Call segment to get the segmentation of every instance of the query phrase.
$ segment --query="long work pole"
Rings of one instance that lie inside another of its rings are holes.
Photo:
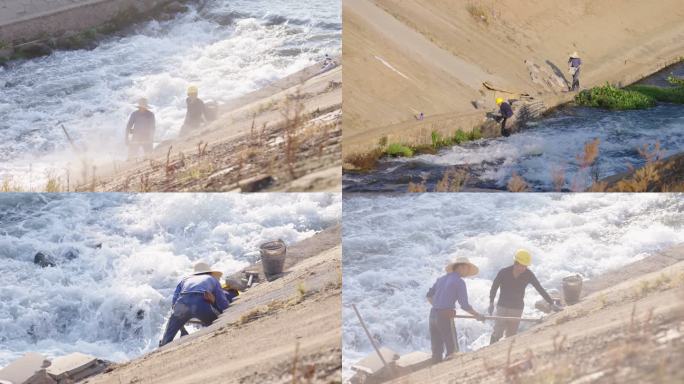
[[[395,374],[391,367],[386,361],[380,351],[379,347],[370,333],[357,308],[355,304],[352,304],[352,308],[353,308],[360,323],[371,343],[377,354],[385,367],[393,374]]]
[[[543,321],[543,319],[527,318],[510,317],[500,316],[484,316],[486,320],[513,320],[531,322],[536,322],[538,323]],[[473,316],[463,315],[456,315],[455,318],[468,319],[477,319]]]

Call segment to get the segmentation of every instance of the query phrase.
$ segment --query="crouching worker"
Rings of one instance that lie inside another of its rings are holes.
[[[204,326],[209,326],[229,305],[228,301],[219,281],[223,273],[212,269],[205,262],[198,262],[194,267],[194,273],[180,282],[175,290],[172,302],[173,312],[167,323],[165,332],[159,346],[162,346],[172,341],[178,333],[191,318],[198,318]]]
[[[479,271],[478,267],[471,263],[464,257],[460,257],[447,265],[445,275],[437,279],[433,286],[427,293],[427,298],[432,306],[429,317],[429,327],[432,350],[432,362],[436,363],[449,358],[454,352],[458,351],[457,335],[454,323],[455,309],[455,303],[458,301],[460,307],[465,311],[471,314],[479,321],[484,321],[485,317],[473,309],[469,303],[466,285],[463,278],[476,275]]]
[[[496,316],[506,317],[521,318],[524,307],[524,296],[527,285],[531,284],[538,292],[551,306],[554,311],[560,311],[561,309],[554,301],[542,286],[532,271],[527,268],[531,265],[531,255],[527,250],[517,250],[514,256],[514,264],[499,271],[492,285],[490,292],[490,303],[488,311],[491,316],[494,310],[494,302],[497,292],[501,287],[501,291],[496,308]],[[515,335],[519,329],[520,320],[512,319],[497,319],[495,323],[493,333],[490,340],[490,345],[501,339],[504,335],[508,337]]]

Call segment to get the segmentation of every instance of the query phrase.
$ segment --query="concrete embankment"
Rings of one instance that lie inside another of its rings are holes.
[[[154,15],[164,19],[169,19],[176,13],[188,10],[184,4],[187,0],[59,0],[52,1],[42,0],[29,2],[20,0],[6,0],[0,7],[0,64],[13,59],[30,58],[50,54],[53,49],[70,49],[93,48],[95,43],[102,35],[114,32],[131,24]]]
[[[575,94],[567,92],[569,77],[566,68],[569,54],[577,50],[584,62],[581,77],[582,89],[610,82],[624,87],[681,60],[684,44],[683,11],[678,0],[667,0],[647,3],[634,0],[612,0],[598,3],[588,0],[560,4],[526,0],[518,0],[506,3],[487,1],[473,3],[414,0],[399,2],[388,0],[345,0],[343,59],[345,63],[344,155],[367,151],[376,146],[379,139],[412,144],[423,144],[433,130],[452,135],[456,129],[468,130],[483,123],[487,112],[495,109],[495,97],[515,98],[525,93],[543,103],[545,111],[571,101]],[[425,119],[419,122],[414,116],[424,112]],[[485,82],[500,91],[484,86]]]
[[[2,12],[0,18],[0,41],[11,42],[20,40],[29,41],[45,36],[49,36],[69,31],[79,31],[95,27],[107,22],[122,14],[129,12],[144,14],[173,1],[167,0],[63,0],[51,1],[45,0],[28,2],[21,0],[6,0],[0,8]]]

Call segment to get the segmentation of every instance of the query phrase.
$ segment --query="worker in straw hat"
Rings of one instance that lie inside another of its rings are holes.
[[[579,56],[577,50],[576,52],[571,53],[568,62],[569,72],[572,77],[572,82],[569,88],[570,91],[575,91],[579,90],[579,85],[580,87],[579,81],[580,69],[582,62]]]
[[[154,113],[150,109],[147,98],[140,98],[137,103],[137,110],[132,113],[129,118],[126,129],[125,138],[125,143],[128,147],[128,159],[130,160],[138,156],[140,149],[142,149],[145,155],[151,153],[153,149],[153,143],[156,126],[156,122]]]
[[[191,318],[198,318],[204,326],[210,325],[229,305],[228,301],[219,280],[223,273],[214,269],[204,262],[199,262],[194,265],[194,271],[192,275],[183,279],[178,285],[174,293],[172,301],[173,312],[167,323],[165,332],[159,345],[162,346],[172,341],[176,335]]]
[[[529,251],[520,249],[515,252],[513,265],[504,268],[499,271],[492,285],[490,292],[490,303],[488,311],[489,315],[492,315],[494,308],[494,303],[499,287],[501,290],[496,308],[496,316],[507,317],[521,318],[524,307],[524,297],[526,286],[530,283],[551,306],[554,311],[562,310],[541,285],[535,275],[529,268],[533,259]],[[509,319],[497,319],[495,323],[493,332],[490,341],[490,345],[501,339],[504,335],[508,337],[516,335],[521,320]]]
[[[179,136],[186,136],[201,126],[207,121],[206,114],[205,104],[198,96],[198,87],[194,86],[190,86],[187,90],[187,96],[186,100],[187,110],[184,122]]]
[[[473,264],[466,257],[458,257],[446,266],[446,274],[438,278],[427,294],[427,298],[432,306],[429,317],[429,328],[431,340],[433,362],[437,363],[450,356],[458,350],[457,335],[453,320],[456,313],[455,306],[457,301],[462,309],[481,321],[485,320],[484,316],[473,309],[469,303],[467,290],[464,278],[476,275],[479,271],[478,267]]]

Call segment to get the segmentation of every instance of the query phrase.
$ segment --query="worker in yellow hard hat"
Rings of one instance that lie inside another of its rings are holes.
[[[502,97],[496,98],[496,103],[499,108],[499,115],[497,119],[501,124],[501,134],[506,137],[510,136],[510,131],[506,127],[507,120],[513,116],[513,112],[511,104],[509,101],[505,101]]]
[[[183,125],[181,129],[180,136],[185,136],[191,133],[201,126],[207,121],[206,114],[205,104],[198,96],[199,91],[197,86],[189,86],[187,90],[187,97],[186,101],[187,107],[187,113]]]
[[[500,270],[495,278],[490,291],[490,303],[488,312],[491,316],[494,311],[494,302],[499,288],[501,288],[499,299],[496,306],[496,316],[520,318],[522,315],[524,307],[524,297],[526,286],[530,283],[551,306],[554,311],[562,310],[541,285],[536,277],[529,267],[532,263],[532,256],[530,252],[524,249],[520,249],[515,252],[513,265],[507,267]],[[497,342],[504,336],[509,337],[517,333],[520,321],[516,320],[496,319],[493,332],[490,340],[490,344]]]

